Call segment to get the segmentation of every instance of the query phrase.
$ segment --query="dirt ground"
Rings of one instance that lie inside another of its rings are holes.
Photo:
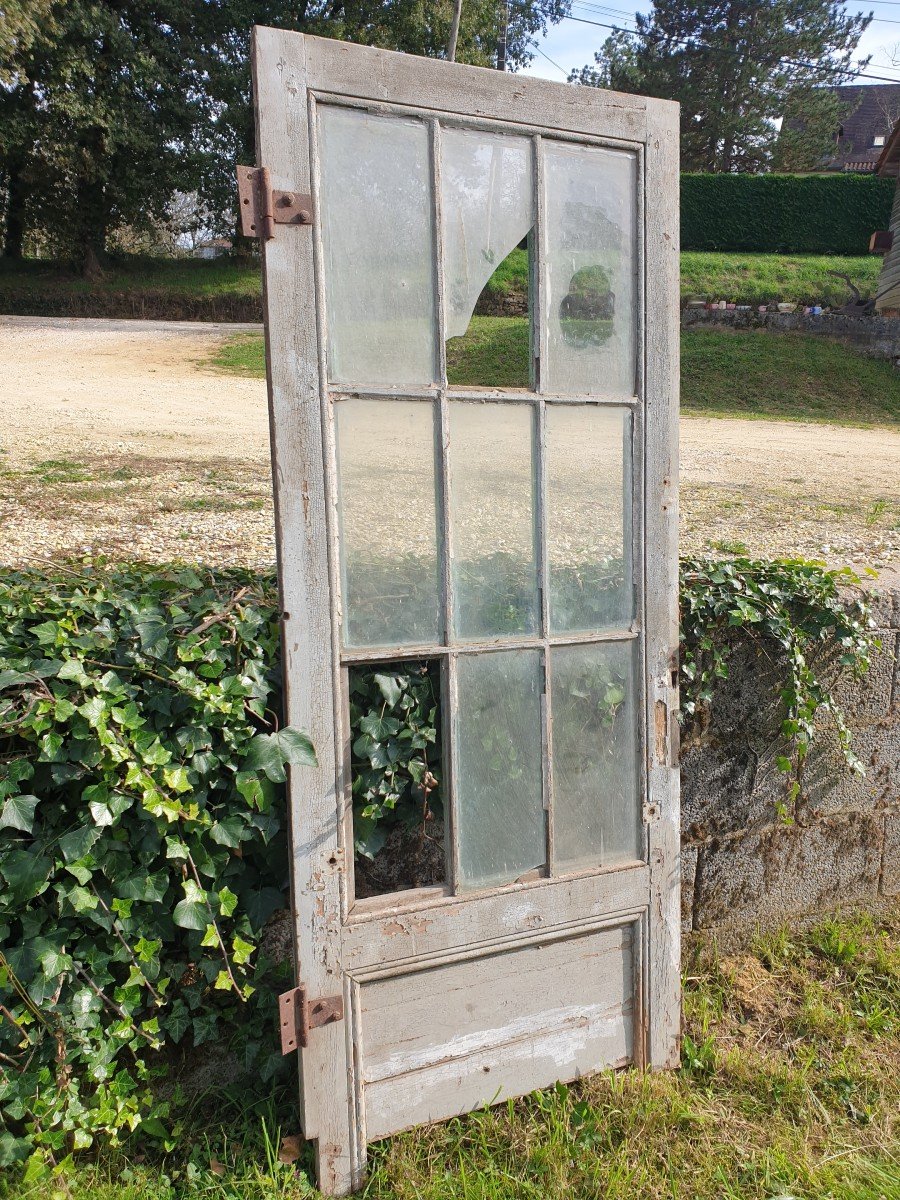
[[[3,423],[0,427],[0,561],[12,566],[86,552],[153,561],[181,558],[219,564],[266,565],[274,558],[265,384],[220,373],[209,364],[217,343],[249,326],[0,317],[0,352]],[[900,432],[777,422],[684,418],[681,425],[682,552],[805,556],[875,568],[900,567]]]

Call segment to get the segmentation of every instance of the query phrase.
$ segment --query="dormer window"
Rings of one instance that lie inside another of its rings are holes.
[[[883,147],[885,144],[885,135],[874,135],[873,140],[873,147]]]

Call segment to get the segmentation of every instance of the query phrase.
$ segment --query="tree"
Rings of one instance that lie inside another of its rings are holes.
[[[17,57],[25,53],[40,29],[45,26],[50,16],[52,0],[4,0],[0,9],[0,83],[8,84],[12,82],[16,74],[14,63]]]
[[[651,15],[636,14],[636,33],[616,32],[595,56],[595,63],[571,74],[571,81],[671,99],[681,102],[682,161],[685,170],[714,172],[757,171],[769,165],[777,136],[777,123],[791,100],[805,98],[808,109],[817,113],[816,136],[822,138],[823,121],[831,119],[823,89],[847,81],[855,71],[853,56],[871,17],[845,13],[840,4],[827,0],[656,0]]]
[[[203,158],[196,186],[212,211],[223,214],[233,207],[235,167],[239,162],[254,163],[255,155],[249,56],[251,27],[257,23],[430,57],[446,57],[456,0],[433,0],[425,6],[418,0],[301,0],[290,4],[282,0],[212,0],[205,4],[203,65],[206,111],[202,144]],[[494,67],[506,18],[503,0],[468,0],[463,4],[456,45],[456,62]],[[513,7],[506,36],[506,62],[514,69],[530,60],[536,36],[568,13],[571,0],[535,0]]]
[[[47,27],[37,31],[27,45],[19,43],[4,62],[13,80],[0,94],[4,131],[0,145],[0,166],[6,178],[7,206],[6,254],[22,254],[22,226],[27,222],[45,229],[53,243],[81,259],[88,275],[98,270],[111,229],[158,219],[174,190],[188,180],[192,170],[193,138],[199,112],[194,27],[198,0],[55,0]]]

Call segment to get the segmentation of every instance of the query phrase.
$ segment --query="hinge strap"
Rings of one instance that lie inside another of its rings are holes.
[[[337,995],[310,1002],[305,986],[301,986],[279,995],[280,1036],[282,1053],[286,1055],[308,1045],[310,1030],[344,1019],[343,996]]]
[[[311,194],[272,189],[270,170],[264,167],[254,168],[239,165],[237,169],[238,194],[242,233],[248,237],[258,237],[266,242],[275,236],[275,224],[302,225],[309,226],[313,225],[312,199]]]

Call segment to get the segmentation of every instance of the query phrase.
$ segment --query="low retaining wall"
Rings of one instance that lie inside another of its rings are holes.
[[[854,316],[831,313],[816,316],[800,312],[786,313],[727,310],[713,310],[685,307],[681,313],[682,328],[702,327],[739,330],[762,329],[774,332],[795,332],[822,336],[849,344],[866,356],[894,361],[896,365],[900,359],[900,317]]]
[[[782,717],[778,698],[785,674],[764,654],[741,648],[732,660],[730,674],[715,693],[709,725],[700,731],[686,730],[682,753],[682,913],[684,930],[715,932],[724,943],[745,941],[756,929],[801,921],[848,903],[878,904],[900,896],[900,576],[882,580],[871,598],[882,644],[866,677],[860,683],[840,675],[834,666],[819,662],[817,669],[834,682],[833,692],[853,733],[853,748],[867,770],[861,777],[849,769],[830,730],[812,746],[804,773],[804,801],[793,824],[778,818],[777,805],[785,801],[785,776],[776,768],[775,757],[785,751],[777,733]]]

